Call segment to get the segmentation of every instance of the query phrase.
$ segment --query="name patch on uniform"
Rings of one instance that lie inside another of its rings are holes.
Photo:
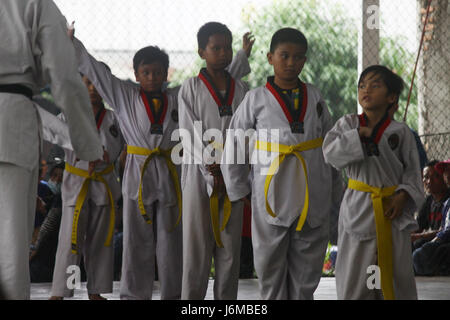
[[[304,132],[304,126],[303,122],[294,121],[290,123],[292,133],[297,134],[303,134]]]
[[[366,142],[367,154],[369,156],[378,156],[380,155],[379,151],[378,146],[375,142],[371,141],[367,143]]]
[[[153,123],[151,124],[151,128],[150,130],[151,134],[155,134],[162,135],[163,133],[163,126],[161,124],[157,123]]]
[[[171,113],[171,117],[174,122],[178,123],[178,112],[177,110],[173,110]]]
[[[388,139],[388,143],[391,149],[394,150],[398,147],[399,143],[399,136],[396,134],[392,134]]]
[[[228,116],[232,116],[233,114],[231,106],[227,105],[224,105],[219,108],[220,117]]]
[[[118,129],[114,124],[110,126],[109,131],[112,136],[116,138],[118,137],[119,133]]]

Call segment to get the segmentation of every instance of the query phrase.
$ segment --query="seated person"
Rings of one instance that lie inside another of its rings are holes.
[[[64,163],[60,163],[54,165],[50,171],[50,177],[48,182],[41,180],[40,185],[38,190],[49,190],[50,195],[46,192],[47,196],[42,196],[42,200],[38,196],[38,204],[40,200],[41,209],[46,212],[42,223],[37,232],[34,244],[31,248],[30,257],[30,276],[31,282],[51,282],[52,278],[58,241],[59,230],[61,219],[62,202],[60,189],[62,181],[62,176],[64,169]]]
[[[444,202],[450,197],[450,190],[446,185],[440,172],[436,170],[434,166],[439,162],[435,160],[426,164],[423,171],[423,182],[425,191],[427,195],[427,198],[419,212],[417,219],[419,225],[419,229],[411,235],[412,241],[412,249],[414,250],[421,247],[424,244],[430,241],[435,237],[441,226],[442,218],[442,211]]]
[[[450,199],[448,199],[443,203],[442,215],[443,213],[441,227],[435,238],[429,242],[424,244],[421,248],[416,249],[413,253],[413,258],[414,268],[416,275],[429,276],[446,276],[450,275]],[[450,159],[447,160],[436,165],[435,169],[443,175],[446,184],[450,189]]]
[[[32,238],[32,245],[35,244],[38,236],[39,230],[50,209],[58,202],[58,198],[60,198],[60,189],[64,167],[58,164],[54,165],[50,170],[49,175],[49,180],[45,182],[44,177],[46,176],[47,166],[46,162],[44,160],[39,170],[39,180],[37,198],[35,219],[34,230]]]

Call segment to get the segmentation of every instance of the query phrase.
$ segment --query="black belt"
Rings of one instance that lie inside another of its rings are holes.
[[[25,96],[31,100],[32,98],[33,94],[32,90],[25,86],[18,84],[13,84],[1,85],[0,83],[0,93],[3,92],[3,93],[20,94]]]

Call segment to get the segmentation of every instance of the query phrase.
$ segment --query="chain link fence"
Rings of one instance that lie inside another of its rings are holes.
[[[135,0],[131,2],[123,0],[55,0],[68,21],[76,21],[76,34],[96,58],[107,63],[119,78],[134,80],[132,57],[137,50],[148,45],[158,45],[170,55],[169,86],[179,85],[187,78],[196,74],[203,63],[197,55],[196,33],[200,26],[209,21],[219,21],[227,24],[234,34],[234,49],[240,49],[244,32],[251,31],[256,39],[251,58],[252,73],[245,78],[251,88],[263,85],[272,71],[266,57],[272,34],[279,28],[289,26],[303,30],[310,44],[307,63],[302,74],[303,80],[313,83],[320,89],[328,104],[335,121],[344,114],[357,112],[358,56],[369,55],[375,57],[375,61],[394,70],[405,80],[406,90],[410,86],[427,7],[430,0],[374,0],[370,10],[362,11],[364,0],[229,0],[225,2],[216,0],[151,0]],[[420,135],[429,159],[445,159],[450,157],[450,111],[449,107],[450,87],[450,59],[449,22],[450,8],[448,0],[432,0],[423,49],[413,88],[406,123]],[[364,32],[375,30],[377,37],[370,48],[361,51],[359,46]],[[400,100],[400,107],[395,119],[402,121],[409,91],[405,90]]]
[[[418,94],[419,116],[419,131],[429,159],[444,160],[450,158],[450,40],[450,4],[448,0],[432,0],[429,12],[428,22],[425,28],[425,33],[423,49],[423,53],[419,61],[418,75],[419,96]],[[419,24],[418,27],[422,30],[424,24],[429,3],[429,0],[419,0],[418,17]]]

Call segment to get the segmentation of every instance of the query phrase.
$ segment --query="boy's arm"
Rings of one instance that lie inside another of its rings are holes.
[[[55,100],[55,104],[61,108],[66,117],[68,129],[73,146],[77,154],[81,159],[89,161],[102,158],[102,152],[100,140],[97,132],[88,93],[78,74],[76,56],[73,47],[65,32],[66,21],[62,16],[55,4],[49,0],[40,2],[42,8],[35,20],[38,24],[36,38],[36,47],[40,54],[40,60],[42,72],[46,81],[50,83],[52,94]]]
[[[351,126],[351,120],[347,115],[337,121],[334,127],[326,134],[323,145],[323,152],[325,161],[337,169],[342,169],[353,163],[364,160],[364,152],[357,127]]]
[[[79,71],[85,75],[94,85],[100,95],[111,108],[113,108],[115,112],[120,113],[121,109],[129,104],[130,99],[128,96],[136,89],[131,85],[126,82],[115,77],[102,62],[97,61],[92,55],[90,55],[80,40],[74,37],[73,41],[79,64]]]
[[[252,48],[254,41],[251,37],[251,33],[246,33],[243,38],[243,48],[235,54],[231,63],[226,69],[230,74],[233,78],[240,79],[249,74],[251,70],[248,59],[251,53]]]
[[[182,140],[183,152],[183,164],[194,164],[198,165],[206,182],[212,187],[214,186],[214,181],[213,177],[207,169],[203,160],[203,151],[205,147],[205,143],[203,140],[203,130],[202,123],[194,113],[193,109],[195,98],[195,89],[192,84],[192,79],[189,79],[184,82],[179,91],[178,100],[178,105],[180,136]]]
[[[444,226],[443,230],[442,230],[437,233],[435,241],[440,240],[438,241],[446,242],[450,242],[450,200],[446,200],[443,211],[443,215],[445,218]]]
[[[250,173],[248,145],[247,139],[251,139],[251,132],[254,132],[254,126],[256,121],[252,109],[252,103],[249,95],[246,95],[234,114],[230,122],[221,162],[221,169],[228,196],[231,201],[235,201],[245,198],[251,191],[251,184],[248,178]]]

